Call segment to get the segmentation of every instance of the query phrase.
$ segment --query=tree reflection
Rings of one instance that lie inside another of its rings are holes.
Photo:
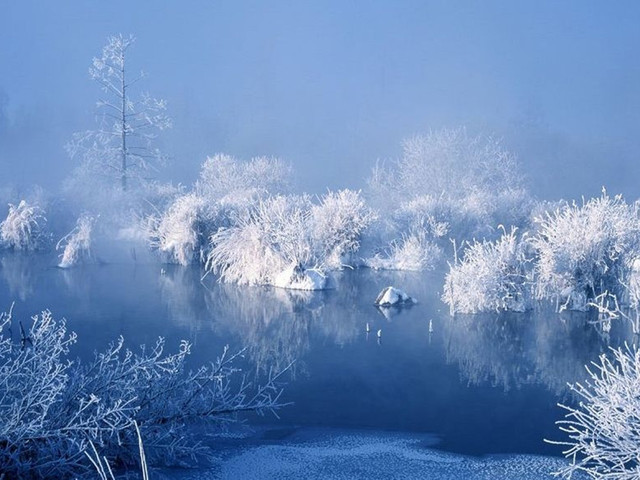
[[[608,340],[590,321],[590,314],[579,312],[565,312],[561,315],[542,308],[532,312],[471,315],[457,315],[444,322],[445,336],[445,347],[447,362],[458,364],[463,378],[471,384],[477,385],[485,383],[503,387],[506,391],[540,383],[559,396],[567,392],[566,383],[580,381],[585,378],[585,367],[607,348]]]
[[[0,262],[2,276],[8,287],[11,297],[17,297],[23,302],[33,295],[34,276],[35,270],[32,264],[34,257],[17,253],[10,253],[1,257]]]

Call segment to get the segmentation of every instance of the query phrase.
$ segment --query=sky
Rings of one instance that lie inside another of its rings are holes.
[[[138,37],[128,61],[129,71],[148,73],[140,88],[166,100],[175,127],[160,138],[164,151],[173,158],[161,177],[190,185],[206,157],[222,151],[244,159],[260,155],[281,157],[294,165],[300,189],[319,194],[329,188],[362,188],[374,162],[400,156],[402,138],[444,127],[466,126],[470,132],[498,135],[517,156],[536,196],[551,198],[597,195],[604,184],[610,192],[639,198],[640,106],[640,2],[566,1],[248,1],[125,1],[71,0],[63,2],[0,0],[0,185],[36,183],[55,191],[74,166],[63,148],[74,132],[94,128],[100,88],[87,74],[91,59],[99,54],[109,34],[133,34]]]

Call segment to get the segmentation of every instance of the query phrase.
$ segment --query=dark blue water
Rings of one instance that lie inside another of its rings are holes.
[[[131,348],[165,337],[169,348],[176,348],[181,338],[193,341],[192,365],[213,361],[227,343],[233,349],[246,348],[244,369],[259,377],[296,361],[285,377],[287,382],[283,400],[294,403],[279,411],[280,419],[269,416],[248,418],[250,424],[278,425],[283,431],[309,426],[430,433],[440,437],[439,449],[472,455],[503,453],[559,454],[559,448],[543,443],[544,438],[558,439],[560,435],[554,423],[563,415],[556,402],[571,401],[565,384],[584,378],[584,366],[606,348],[606,341],[582,315],[559,315],[547,310],[526,314],[464,316],[450,317],[446,306],[439,300],[443,273],[424,274],[362,270],[341,272],[335,290],[314,293],[289,291],[265,287],[241,287],[217,283],[214,277],[201,278],[201,269],[149,264],[89,265],[69,270],[54,269],[52,259],[7,255],[0,261],[0,308],[7,309],[15,301],[14,318],[26,318],[46,308],[57,318],[65,317],[71,330],[79,335],[72,354],[84,359],[122,334]],[[403,289],[420,301],[410,309],[381,311],[372,305],[377,293],[389,284]],[[376,330],[383,330],[379,341]]]

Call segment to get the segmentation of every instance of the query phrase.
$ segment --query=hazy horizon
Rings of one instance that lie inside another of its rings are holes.
[[[167,101],[175,127],[161,138],[164,149],[174,160],[159,177],[190,185],[206,156],[222,151],[244,159],[259,155],[276,156],[293,163],[301,189],[317,194],[328,188],[362,188],[375,161],[400,156],[402,139],[432,129],[465,125],[470,131],[497,134],[519,157],[533,193],[547,198],[597,195],[602,185],[636,199],[640,194],[633,184],[640,171],[637,160],[640,143],[640,61],[634,50],[640,39],[640,5],[634,2],[615,3],[615,7],[597,2],[329,2],[190,2],[188,8],[176,3],[118,2],[1,2],[0,7],[0,165],[1,185],[36,183],[55,191],[74,166],[63,147],[75,131],[95,128],[95,103],[102,92],[87,74],[92,57],[97,56],[109,35],[128,32],[138,37],[128,62],[131,73],[143,70],[149,74],[140,87]]]

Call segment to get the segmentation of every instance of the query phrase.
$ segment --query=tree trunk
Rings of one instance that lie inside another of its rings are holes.
[[[126,134],[126,89],[125,76],[124,57],[123,59],[121,70],[122,87],[121,88],[122,111],[121,126],[121,181],[122,191],[127,191],[127,165]]]

